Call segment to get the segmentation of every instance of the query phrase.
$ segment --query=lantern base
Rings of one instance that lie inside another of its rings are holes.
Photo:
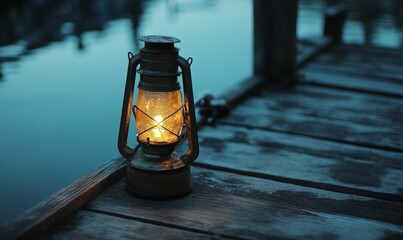
[[[192,191],[190,173],[190,166],[187,165],[177,169],[173,169],[162,171],[152,171],[140,169],[130,165],[127,165],[126,184],[126,189],[128,193],[134,196],[147,199],[160,200],[178,198],[188,194]]]

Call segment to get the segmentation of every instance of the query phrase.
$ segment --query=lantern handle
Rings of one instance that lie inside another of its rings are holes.
[[[195,109],[193,93],[190,65],[192,64],[192,58],[186,59],[178,55],[178,64],[182,71],[182,76],[184,92],[185,119],[186,129],[186,134],[188,138],[188,143],[189,147],[188,152],[181,156],[181,160],[187,164],[189,164],[194,161],[195,161],[198,156],[199,152],[198,136],[197,131],[196,119],[195,114]]]
[[[128,69],[125,88],[122,110],[120,125],[118,140],[118,148],[121,155],[128,160],[132,158],[136,152],[138,148],[131,148],[127,143],[130,122],[131,112],[131,108],[133,97],[134,88],[135,84],[136,70],[137,67],[140,62],[140,54],[134,55],[130,52],[128,54],[129,63],[128,64]]]

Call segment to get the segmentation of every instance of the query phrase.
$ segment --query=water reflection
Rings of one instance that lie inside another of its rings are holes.
[[[89,0],[66,0],[62,1],[38,0],[22,0],[18,1],[2,1],[0,8],[0,42],[0,46],[8,46],[13,45],[18,46],[18,51],[8,53],[4,53],[4,48],[0,53],[0,79],[4,78],[1,72],[1,63],[6,62],[19,60],[22,56],[30,54],[32,50],[42,48],[53,42],[62,41],[69,36],[75,36],[77,49],[84,50],[85,46],[82,36],[83,32],[94,31],[101,31],[105,30],[107,23],[112,20],[119,19],[123,17],[130,17],[132,24],[133,33],[137,39],[137,31],[144,9],[144,5],[149,1],[143,0],[121,0],[111,1]]]
[[[394,27],[397,29],[402,29],[402,24],[403,1],[399,0],[395,1],[385,1],[370,0],[366,1],[347,1],[348,8],[351,12],[350,17],[353,21],[356,21],[360,23],[362,27],[364,35],[364,44],[371,45],[369,44],[374,44],[379,34],[384,34],[379,26],[379,22],[384,22],[392,27]],[[401,32],[400,33],[400,44],[403,44]],[[384,37],[383,35],[378,37]]]
[[[169,0],[165,0],[167,8],[167,12],[168,11],[170,16],[177,16],[179,13],[184,12],[196,12],[204,9],[209,9],[216,6],[217,4],[217,0],[205,0],[189,1]]]
[[[362,32],[362,39],[360,39],[359,43],[369,45],[376,45],[383,42],[389,43],[394,41],[393,46],[396,47],[403,47],[403,0],[390,0],[386,1],[370,0],[337,0],[339,1],[326,0],[326,4],[330,6],[337,3],[345,2],[349,13],[349,21],[353,23],[356,22],[361,26]],[[344,38],[348,41],[349,39],[348,35]]]
[[[143,12],[145,0],[135,0],[131,1],[125,0],[108,1],[92,0],[72,0],[58,1],[34,0],[32,1],[10,1],[2,2],[2,6],[0,12],[0,26],[2,30],[0,33],[0,45],[6,45],[18,43],[23,44],[26,52],[32,49],[43,47],[54,41],[60,41],[69,35],[73,35],[77,37],[77,46],[80,50],[84,47],[81,37],[82,33],[88,31],[101,31],[105,29],[107,22],[124,17],[130,17],[132,21],[134,30],[138,28],[140,18]],[[23,43],[19,42],[23,39]]]
[[[310,34],[320,35],[322,23],[320,18],[322,14],[318,14],[328,7],[343,3],[347,4],[348,16],[344,29],[343,39],[345,42],[363,44],[378,45],[397,48],[403,46],[403,0],[389,0],[385,1],[371,0],[316,0],[312,1],[306,0],[302,0],[300,4],[299,21],[299,27],[298,32],[300,36],[306,33]],[[309,26],[314,27],[314,29],[307,27]]]

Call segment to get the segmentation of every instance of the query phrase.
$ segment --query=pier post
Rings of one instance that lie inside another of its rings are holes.
[[[341,42],[342,38],[343,28],[344,23],[347,16],[347,10],[345,4],[339,4],[339,5],[328,8],[325,12],[325,17],[324,15],[325,21],[323,31],[323,35],[333,37],[334,41],[337,42]]]
[[[298,2],[297,0],[285,0],[281,1],[271,0],[254,0],[254,42],[254,74],[261,76],[269,83],[280,83],[288,85],[293,85],[296,81],[296,29]]]

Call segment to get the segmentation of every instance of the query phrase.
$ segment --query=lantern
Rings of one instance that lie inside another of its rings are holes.
[[[151,35],[140,37],[141,41],[145,42],[144,47],[140,49],[140,53],[136,55],[129,53],[129,63],[125,89],[118,141],[118,148],[122,156],[127,160],[126,175],[126,190],[133,195],[144,198],[159,199],[173,198],[185,195],[191,191],[190,165],[197,157],[199,152],[190,66],[192,62],[191,57],[187,60],[179,55],[179,49],[173,45],[181,40],[171,37]],[[127,145],[127,141],[131,116],[133,111],[136,123],[138,145],[133,148]],[[138,84],[138,95],[136,104],[132,106],[133,95],[135,84],[136,70],[140,76],[140,80]],[[182,156],[174,151],[176,146],[187,140],[188,150]],[[178,79],[182,73],[183,97]]]

